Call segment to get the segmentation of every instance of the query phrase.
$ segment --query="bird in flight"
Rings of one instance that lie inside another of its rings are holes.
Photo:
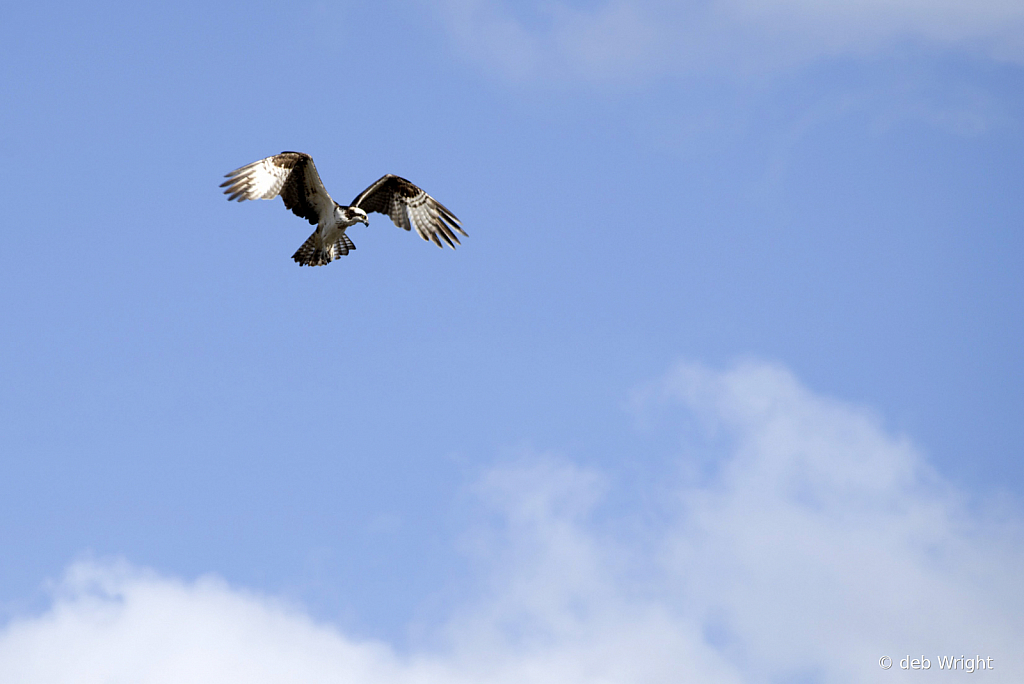
[[[226,174],[227,181],[221,184],[229,200],[272,199],[280,195],[287,209],[318,227],[292,257],[301,266],[322,266],[356,248],[346,233],[346,229],[356,223],[368,224],[368,213],[375,212],[388,215],[395,225],[408,231],[414,228],[424,240],[431,240],[443,249],[442,240],[454,249],[459,242],[455,232],[467,237],[460,222],[447,208],[410,181],[391,174],[382,177],[359,194],[348,207],[334,201],[326,191],[311,157],[307,154],[287,151],[244,166]]]

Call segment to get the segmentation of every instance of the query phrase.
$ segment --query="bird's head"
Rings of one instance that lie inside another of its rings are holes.
[[[368,217],[366,213],[363,209],[356,207],[347,207],[345,210],[345,219],[352,224],[359,222],[363,223],[364,225],[368,225]]]

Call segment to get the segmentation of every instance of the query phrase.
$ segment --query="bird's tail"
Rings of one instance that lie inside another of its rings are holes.
[[[316,230],[311,235],[295,253],[292,258],[301,266],[322,266],[341,256],[346,255],[356,247],[344,232],[329,248],[324,246],[319,230]]]

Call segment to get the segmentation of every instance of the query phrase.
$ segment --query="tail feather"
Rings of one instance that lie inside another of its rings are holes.
[[[328,249],[324,247],[319,231],[314,231],[298,250],[294,253],[292,258],[301,266],[322,266],[341,256],[347,255],[350,251],[357,248],[344,232]]]

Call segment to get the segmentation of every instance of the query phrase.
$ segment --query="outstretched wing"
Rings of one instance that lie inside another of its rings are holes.
[[[228,199],[237,201],[274,198],[280,194],[287,209],[315,225],[324,216],[333,211],[334,203],[324,187],[311,157],[307,154],[295,152],[284,152],[242,167],[226,174],[227,180],[219,187],[226,187],[224,194],[229,195]]]
[[[467,236],[461,227],[461,223],[449,210],[420,188],[404,178],[389,174],[381,178],[357,196],[351,206],[361,208],[367,213],[376,212],[388,215],[395,225],[408,231],[414,228],[424,240],[433,240],[439,247],[443,247],[441,239],[453,248],[459,241],[454,232]]]

